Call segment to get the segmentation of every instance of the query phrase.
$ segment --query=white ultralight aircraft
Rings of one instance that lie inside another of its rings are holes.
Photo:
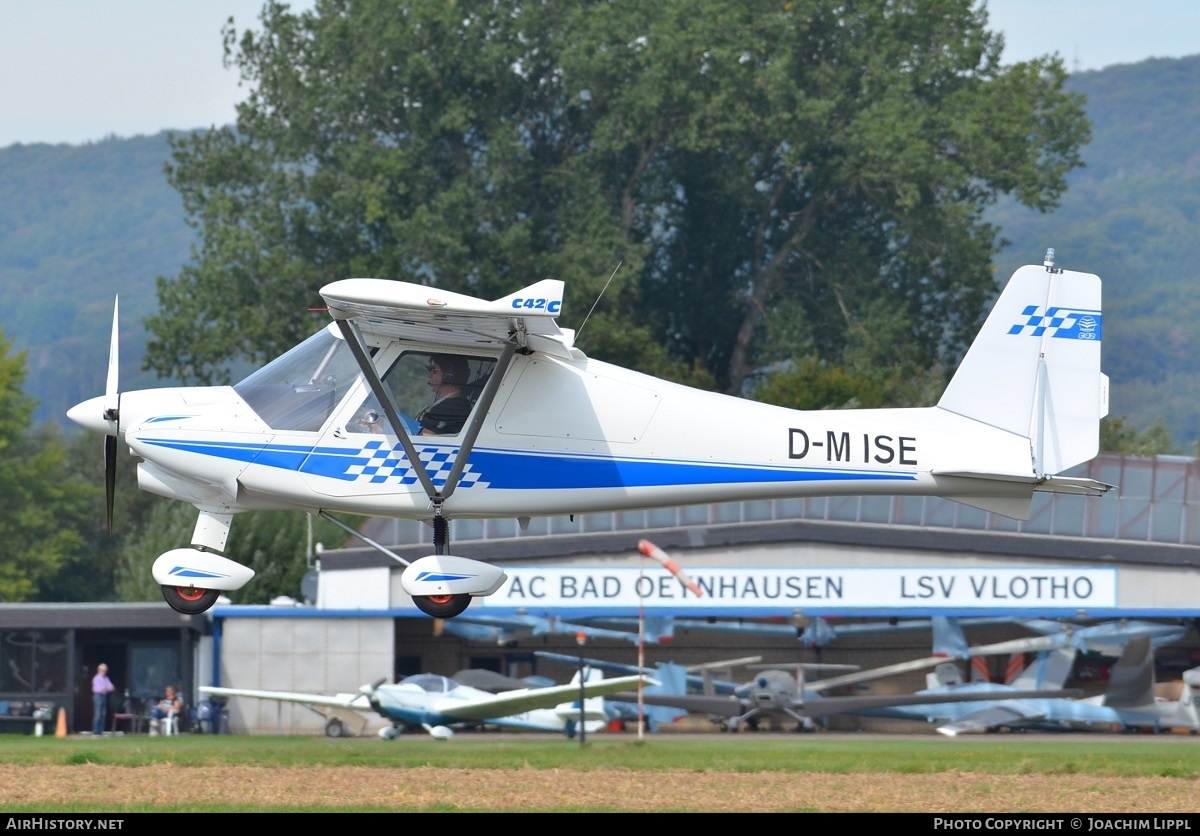
[[[429,673],[410,676],[395,684],[387,684],[385,679],[362,687],[357,694],[324,695],[295,692],[200,686],[200,692],[213,697],[226,698],[236,697],[302,704],[331,717],[325,732],[330,736],[340,736],[350,714],[373,710],[393,724],[380,730],[379,737],[392,740],[405,729],[423,729],[436,739],[451,739],[455,727],[482,726],[561,732],[573,737],[582,716],[585,732],[598,731],[609,721],[602,697],[634,687],[659,684],[652,677],[636,675],[605,679],[600,670],[589,670],[582,686],[578,671],[570,684],[544,687],[528,687],[494,693],[461,683],[450,677]],[[341,724],[333,727],[334,717]],[[582,713],[579,699],[583,698]]]
[[[116,449],[122,441],[137,458],[140,489],[193,504],[199,512],[190,547],[169,550],[151,568],[169,605],[183,613],[200,613],[250,580],[254,571],[223,554],[233,516],[250,510],[300,510],[324,517],[405,565],[401,587],[427,615],[448,619],[463,612],[473,597],[494,594],[507,579],[500,567],[450,553],[450,521],[456,518],[518,518],[792,497],[843,495],[938,495],[1011,518],[1028,519],[1035,490],[1100,495],[1111,486],[1064,473],[1097,455],[1100,421],[1108,409],[1108,382],[1099,369],[1102,328],[1100,278],[1055,267],[1051,249],[1043,265],[1020,267],[1009,280],[936,407],[800,411],[683,386],[589,358],[574,345],[574,332],[557,326],[564,283],[546,279],[493,302],[418,284],[371,278],[338,280],[320,289],[334,322],[234,386],[118,391],[115,310],[106,393],[69,409],[70,420],[104,435],[110,524]],[[408,562],[330,514],[423,519],[433,525],[433,554]]]

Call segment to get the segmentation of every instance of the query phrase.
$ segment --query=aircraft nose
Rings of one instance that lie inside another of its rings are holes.
[[[112,434],[116,432],[116,423],[105,418],[105,399],[102,395],[80,403],[70,408],[67,412],[67,416],[71,421],[88,430],[101,434]]]

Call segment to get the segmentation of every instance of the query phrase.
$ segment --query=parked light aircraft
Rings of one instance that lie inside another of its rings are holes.
[[[655,692],[684,694],[690,691],[720,694],[733,694],[742,684],[717,678],[719,673],[730,677],[733,669],[762,662],[762,656],[755,656],[727,659],[685,666],[682,687],[677,684],[679,680],[672,677],[661,676],[660,671],[674,663],[657,663],[653,669],[647,667],[642,671],[660,681],[660,686],[655,688]],[[582,665],[609,673],[633,675],[639,672],[638,666],[595,658],[583,658]],[[533,651],[537,658],[577,667],[582,663],[578,656],[548,651]]]
[[[429,673],[410,676],[395,684],[387,684],[385,679],[363,686],[357,694],[320,695],[294,692],[201,686],[199,692],[217,697],[238,697],[294,703],[337,711],[335,717],[343,723],[356,712],[371,710],[392,722],[392,726],[381,730],[380,737],[392,739],[405,729],[423,729],[437,740],[451,739],[454,727],[489,726],[563,732],[573,735],[580,717],[579,697],[584,693],[584,732],[602,728],[609,718],[604,709],[604,696],[644,684],[657,684],[653,678],[632,676],[604,679],[601,671],[588,671],[582,687],[577,673],[570,684],[545,687],[529,687],[495,693],[462,684],[449,677]]]
[[[1018,681],[1013,687],[994,683],[941,684],[920,693],[940,698],[937,704],[891,707],[860,712],[867,715],[918,719],[939,723],[937,731],[951,737],[966,733],[981,733],[1006,728],[1054,727],[1071,728],[1094,726],[1153,729],[1186,728],[1195,732],[1200,730],[1200,667],[1184,671],[1181,683],[1155,683],[1153,651],[1150,636],[1142,635],[1129,640],[1111,669],[1108,687],[1102,695],[1074,700],[1065,693],[1056,697],[1030,699],[1017,695],[1017,690],[1031,680]],[[941,698],[956,695],[971,698],[976,701],[969,704]],[[1050,653],[1074,653],[1074,649],[1054,651]]]
[[[672,707],[699,714],[707,714],[723,730],[737,731],[743,722],[755,729],[761,722],[782,723],[794,721],[797,732],[814,729],[814,718],[857,712],[873,707],[910,705],[929,699],[929,695],[889,694],[830,696],[820,693],[833,688],[887,677],[894,673],[892,667],[861,670],[856,666],[819,663],[745,664],[748,669],[760,671],[750,682],[738,683],[714,679],[711,674],[714,668],[732,666],[727,662],[698,667],[700,676],[689,673],[688,686],[698,686],[704,693],[663,693],[645,688],[640,698],[644,705]],[[615,662],[589,659],[586,664],[611,672],[637,673],[638,667]],[[842,673],[835,678],[805,682],[807,672],[851,671],[855,673]],[[579,664],[571,656],[538,651],[535,656],[569,664]],[[1040,687],[1019,691],[1027,696],[1045,696],[1052,692]],[[637,694],[615,694],[612,701],[637,702]],[[747,660],[732,660],[735,665]]]
[[[859,713],[872,708],[916,705],[932,699],[942,701],[937,696],[928,694],[886,694],[827,696],[821,692],[832,687],[824,681],[805,682],[804,670],[819,670],[827,666],[819,664],[792,663],[780,665],[763,665],[749,666],[760,671],[752,680],[744,684],[732,695],[644,695],[642,699],[646,704],[681,708],[693,713],[708,714],[723,730],[738,731],[743,723],[755,729],[763,722],[785,723],[794,720],[796,731],[812,730],[815,726],[814,719],[842,714]],[[945,696],[945,700],[963,701],[995,699],[986,695],[953,694]],[[1027,698],[1046,697],[1050,691],[1031,689],[1014,692]],[[617,693],[613,700],[627,700],[628,696]],[[870,676],[870,672],[863,671],[859,674]]]
[[[1158,647],[1178,641],[1184,638],[1192,628],[1190,624],[1156,622],[1133,619],[1121,619],[1089,625],[1080,625],[1048,619],[1018,619],[1017,623],[1050,639],[1055,646],[1068,646],[1086,652],[1118,657],[1128,642],[1141,634],[1149,637],[1152,647]]]
[[[1077,652],[1082,651],[1118,656],[1129,641],[1144,636],[1155,646],[1180,639],[1189,632],[1190,626],[1131,620],[1121,620],[1085,626],[1044,619],[1011,619],[1013,623],[1042,634],[981,645],[968,643],[961,627],[972,619],[936,616],[929,620],[932,636],[932,655],[876,668],[864,673],[853,673],[823,680],[824,689],[841,687],[886,676],[941,667],[949,660],[969,661],[972,681],[992,682],[987,669],[986,657],[1009,656],[1005,682],[1012,685],[1020,677],[1033,686],[1061,688],[1071,671]],[[1025,665],[1026,654],[1038,654],[1031,666]]]
[[[761,662],[761,656],[752,656],[684,666],[669,662],[657,662],[653,669],[643,669],[645,673],[651,674],[658,684],[644,687],[643,694],[682,695],[693,689],[706,688],[708,693],[732,693],[738,684],[713,678],[715,673],[730,671],[734,668]],[[651,732],[656,731],[660,724],[673,722],[688,713],[685,709],[668,706],[651,705],[639,700],[636,695],[621,695],[632,698],[606,700],[606,708],[611,718],[627,722],[644,721]],[[608,673],[629,674],[638,672],[638,667],[603,660],[579,657],[547,651],[534,651],[536,657],[572,666],[583,666]]]
[[[336,281],[320,289],[333,323],[233,386],[120,391],[117,380],[117,305],[104,394],[70,408],[70,420],[104,436],[109,525],[118,444],[138,457],[138,485],[142,490],[195,505],[199,513],[189,548],[172,549],[156,558],[151,570],[169,605],[182,613],[200,613],[253,578],[253,570],[223,554],[234,515],[251,510],[300,510],[325,517],[405,566],[400,583],[419,609],[439,619],[457,616],[477,597],[496,593],[508,578],[499,566],[450,554],[450,522],[455,518],[525,518],[759,499],[839,495],[936,495],[1016,519],[1028,519],[1035,490],[1100,495],[1110,486],[1065,474],[1098,452],[1099,421],[1108,412],[1108,379],[1100,370],[1102,323],[1100,278],[1055,267],[1051,249],[1042,266],[1021,267],[1010,279],[935,407],[799,411],[674,384],[587,357],[575,344],[574,330],[559,328],[564,282],[545,279],[494,302],[403,281],[359,277]],[[356,531],[332,514],[423,519],[433,526],[434,553],[410,562]]]

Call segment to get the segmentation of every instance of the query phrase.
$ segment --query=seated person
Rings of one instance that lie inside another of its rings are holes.
[[[151,710],[151,727],[153,731],[161,727],[161,721],[170,716],[177,715],[182,709],[182,702],[174,686],[166,686],[165,695]]]
[[[469,364],[466,358],[458,355],[436,354],[431,356],[427,368],[429,386],[433,389],[435,401],[419,413],[416,420],[421,426],[420,435],[456,434],[462,429],[472,409],[472,403],[468,395]]]

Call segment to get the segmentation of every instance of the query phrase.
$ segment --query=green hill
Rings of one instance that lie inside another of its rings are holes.
[[[1104,279],[1105,317],[1104,366],[1111,379],[1111,412],[1142,430],[1163,417],[1182,451],[1200,436],[1200,352],[1196,335],[1200,314],[1200,270],[1194,252],[1200,231],[1200,55],[1184,59],[1159,59],[1071,76],[1070,88],[1086,95],[1095,135],[1085,152],[1086,168],[1073,173],[1061,209],[1046,216],[1005,203],[990,214],[1011,244],[997,259],[997,276],[1004,280],[1020,264],[1040,263],[1047,247],[1055,247],[1059,266],[1097,273]],[[81,146],[16,145],[0,149],[0,287],[8,304],[0,308],[0,327],[28,357],[27,391],[40,403],[37,420],[63,420],[66,408],[103,390],[114,295],[121,294],[121,385],[127,389],[157,383],[140,370],[146,338],[142,319],[156,308],[155,276],[174,277],[187,261],[195,233],[186,225],[179,197],[167,184],[162,170],[168,156],[167,133],[153,136],[110,140]]]
[[[1088,116],[1093,123],[1093,140],[1084,153],[1086,168],[1073,172],[1061,208],[1048,217],[1010,205],[998,207],[993,217],[1012,243],[997,260],[997,276],[1006,277],[1020,264],[1040,262],[1047,247],[1055,247],[1059,266],[1099,274],[1104,281],[1104,328],[1103,365],[1111,380],[1111,415],[1126,416],[1135,427],[1144,428],[1163,417],[1182,452],[1200,437],[1200,339],[1200,271],[1195,242],[1200,239],[1200,118],[1200,55],[1182,59],[1159,59],[1071,76],[1069,88],[1086,96]]]
[[[120,296],[120,352],[122,389],[154,384],[140,369],[146,340],[142,319],[157,308],[155,276],[175,276],[188,258],[194,234],[186,224],[180,196],[167,184],[163,169],[169,153],[166,132],[150,137],[114,139],[83,145],[15,145],[0,149],[0,291],[7,303],[0,308],[0,327],[27,356],[26,391],[40,403],[35,419],[64,421],[68,406],[103,392],[116,294]]]

